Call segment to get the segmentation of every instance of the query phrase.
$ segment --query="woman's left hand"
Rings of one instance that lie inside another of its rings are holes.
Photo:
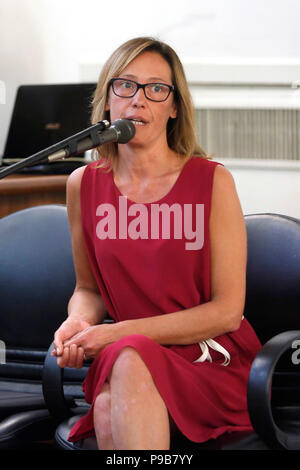
[[[103,324],[99,325],[91,326],[78,333],[68,340],[64,342],[64,348],[70,348],[74,345],[76,345],[78,349],[80,346],[84,351],[84,357],[87,359],[95,358],[100,351],[106,346],[114,342],[112,332],[113,325],[107,324]]]

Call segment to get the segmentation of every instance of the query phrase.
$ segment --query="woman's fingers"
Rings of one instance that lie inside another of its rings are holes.
[[[83,347],[73,344],[69,346],[71,347],[64,347],[61,356],[57,357],[57,363],[59,367],[63,368],[67,367],[76,368],[81,368],[83,364],[84,356],[84,351]]]
[[[69,361],[69,356],[70,352],[69,351],[69,347],[64,347],[62,352],[60,356],[57,357],[57,363],[59,367],[64,368],[66,367]]]
[[[78,347],[81,345],[81,341],[83,340],[83,332],[79,332],[79,333],[75,335],[71,338],[65,341],[64,344],[65,347],[69,347],[74,344]]]
[[[52,355],[60,356],[62,354],[63,350],[63,342],[62,335],[60,332],[56,332],[54,336],[54,349],[52,353]]]
[[[72,367],[73,369],[76,365],[77,361],[77,349],[78,349],[76,344],[71,344],[69,348],[69,360],[67,364],[68,367]]]
[[[84,349],[80,346],[79,345],[77,352],[77,359],[75,367],[77,368],[81,368],[83,364],[84,358]]]

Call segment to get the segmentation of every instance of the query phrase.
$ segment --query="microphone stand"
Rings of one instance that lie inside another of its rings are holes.
[[[30,166],[38,162],[49,161],[49,162],[67,158],[72,156],[75,154],[79,154],[100,144],[100,135],[103,130],[107,129],[111,124],[105,120],[104,121],[100,121],[96,124],[80,132],[57,143],[24,159],[1,170],[0,171],[0,179],[1,179],[25,167]]]

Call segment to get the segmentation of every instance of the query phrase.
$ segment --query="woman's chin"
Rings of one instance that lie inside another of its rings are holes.
[[[144,138],[140,137],[136,135],[134,138],[129,141],[126,145],[127,145],[131,148],[142,148],[147,147],[147,140]]]

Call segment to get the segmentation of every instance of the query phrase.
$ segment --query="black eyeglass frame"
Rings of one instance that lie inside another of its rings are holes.
[[[113,93],[117,96],[123,98],[132,98],[138,91],[141,87],[143,89],[145,97],[149,100],[155,102],[162,102],[166,101],[169,97],[172,91],[174,92],[175,90],[175,86],[164,83],[158,82],[153,82],[142,84],[130,79],[126,79],[121,77],[116,77],[118,78],[111,78],[109,82],[109,86],[112,86]],[[162,100],[155,100],[148,97],[146,93],[145,88],[150,85],[161,85],[165,86],[169,88],[169,92],[167,96]],[[117,94],[114,88],[114,82],[118,80],[123,80],[127,82],[134,83],[137,87],[135,91],[132,95],[128,96],[124,96],[120,95]]]

